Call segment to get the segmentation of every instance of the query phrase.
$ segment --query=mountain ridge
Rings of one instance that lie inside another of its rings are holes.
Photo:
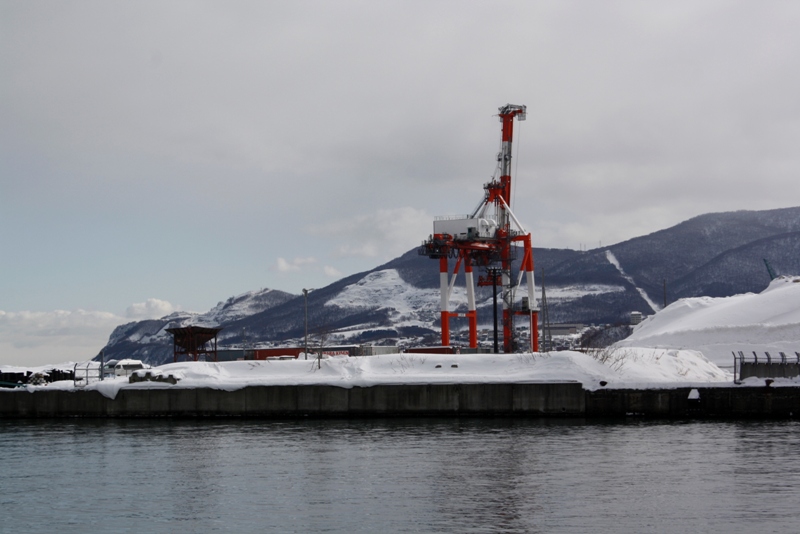
[[[762,259],[767,257],[778,273],[800,272],[800,207],[758,211],[745,210],[698,215],[675,226],[608,246],[582,251],[567,249],[533,248],[537,280],[544,271],[551,322],[577,323],[616,323],[626,321],[631,310],[651,314],[651,307],[638,291],[644,291],[652,302],[663,303],[665,283],[668,301],[697,296],[723,296],[763,290],[770,282]],[[413,249],[370,270],[353,274],[307,294],[309,334],[330,343],[438,344],[439,316],[439,266]],[[305,299],[301,296],[269,288],[233,296],[203,314],[177,312],[162,318],[129,323],[115,328],[105,348],[107,358],[134,357],[156,365],[172,358],[172,341],[165,328],[205,322],[218,324],[224,328],[219,337],[220,346],[299,344],[304,335]],[[488,328],[492,316],[490,288],[477,287],[479,327]],[[462,275],[455,287],[453,301],[465,309],[466,302]],[[611,251],[628,277],[623,276],[606,254]],[[455,343],[460,340],[456,324]]]

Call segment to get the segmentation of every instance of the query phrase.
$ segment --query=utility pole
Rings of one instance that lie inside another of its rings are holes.
[[[308,301],[307,299],[309,291],[313,291],[313,289],[308,289],[304,288],[302,291],[304,296],[304,320],[305,330],[304,353],[304,359],[308,359],[307,355],[308,351]]]
[[[497,281],[501,271],[499,268],[491,268],[487,270],[492,281],[493,309],[493,349],[495,354],[499,354],[498,331],[498,320],[497,297]]]
[[[486,276],[480,276],[478,282],[478,286],[492,286],[493,314],[493,349],[495,354],[499,354],[498,328],[497,288],[498,282],[501,279],[502,269],[498,267],[486,267]]]
[[[543,343],[545,352],[551,351],[553,347],[548,305],[546,297],[545,280],[545,272],[543,267],[542,269],[542,298],[541,302],[542,310],[542,331]]]

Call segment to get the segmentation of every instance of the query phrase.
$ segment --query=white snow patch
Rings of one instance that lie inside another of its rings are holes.
[[[662,308],[652,300],[643,289],[639,288],[635,283],[632,277],[625,273],[615,255],[609,250],[606,251],[606,256],[608,260],[620,273],[626,280],[632,284],[642,297],[655,312],[659,311]]]
[[[413,326],[427,326],[438,317],[440,310],[440,288],[421,289],[405,282],[395,269],[387,269],[368,274],[357,282],[346,287],[336,296],[327,302],[325,306],[337,306],[345,308],[378,309],[390,309],[390,316],[394,327]],[[624,291],[624,287],[611,285],[595,284],[547,287],[548,300],[564,300],[577,299],[585,296]],[[466,309],[466,290],[463,283],[454,285],[450,301],[451,312],[461,307]],[[492,299],[489,291],[478,303],[479,306],[490,304]],[[516,289],[518,294],[526,294],[527,285],[523,284]]]
[[[410,321],[417,325],[420,318],[418,314],[428,315],[432,318],[436,317],[439,312],[439,289],[422,289],[409,284],[402,279],[396,269],[387,269],[370,273],[357,282],[346,287],[335,297],[326,302],[325,306],[338,306],[346,308],[379,309],[387,309],[392,310],[393,326],[405,326],[405,322]],[[466,288],[455,286],[451,299],[451,309],[459,305],[466,305]]]
[[[759,352],[770,351],[774,356],[783,351],[793,356],[800,350],[800,277],[778,277],[760,294],[750,293],[721,298],[701,297],[682,299],[670,305],[636,326],[631,336],[617,343],[614,347],[651,347],[665,349],[678,349],[689,348],[700,351],[717,365],[729,367],[733,365],[732,351]]]
[[[548,300],[574,300],[586,296],[620,292],[624,292],[625,288],[622,286],[598,284],[577,284],[568,286],[546,286],[546,294]],[[517,291],[522,292],[526,291],[526,284],[521,284]],[[541,287],[536,286],[537,295],[541,295]]]
[[[393,354],[364,357],[328,357],[319,362],[315,360],[245,361],[213,363],[207,362],[187,362],[168,364],[152,369],[152,373],[174,376],[180,380],[174,385],[163,382],[130,382],[124,376],[91,383],[83,389],[98,391],[113,399],[121,389],[209,387],[228,391],[254,385],[332,385],[346,388],[365,387],[382,384],[435,384],[577,382],[591,390],[606,387],[644,388],[653,387],[682,387],[731,382],[731,375],[721,370],[695,351],[639,349],[624,349],[598,353],[594,355],[568,351],[549,353],[450,355],[434,354]],[[45,389],[74,389],[72,381],[62,381],[43,386],[28,386],[28,390]]]
[[[234,297],[229,298],[227,301],[218,303],[216,306],[204,314],[201,314],[197,317],[208,322],[217,323],[234,320],[253,315],[271,307],[270,293],[276,291],[271,289],[261,289],[263,290],[250,291]]]

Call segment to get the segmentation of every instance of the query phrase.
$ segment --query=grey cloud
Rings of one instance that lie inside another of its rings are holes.
[[[197,275],[180,295],[166,297],[200,310],[214,304],[222,294],[249,289],[220,287],[227,280],[291,290],[327,282],[321,267],[316,280],[270,270],[278,258],[303,258],[312,250],[320,265],[347,273],[374,267],[370,259],[416,244],[429,233],[430,223],[365,228],[381,210],[413,209],[425,214],[461,213],[473,208],[493,170],[500,132],[494,113],[504,103],[527,104],[530,116],[518,127],[514,209],[540,246],[575,247],[584,242],[612,242],[651,232],[703,212],[798,205],[794,184],[800,164],[795,148],[800,137],[800,6],[786,2],[449,2],[168,2],[40,2],[4,2],[0,20],[0,224],[18,229],[20,239],[0,236],[0,244],[11,251],[7,269],[17,284],[0,286],[24,310],[24,299],[48,281],[46,272],[23,288],[25,258],[64,242],[53,237],[67,220],[95,226],[98,212],[114,222],[114,243],[137,244],[129,250],[113,247],[120,264],[105,264],[103,271],[71,268],[65,260],[57,274],[79,286],[117,269],[126,273],[115,283],[137,294],[166,294],[151,288],[167,276],[190,277],[205,265],[213,275]],[[196,244],[173,237],[193,232],[222,247],[198,261]],[[96,254],[85,249],[79,235],[71,241],[76,257]],[[332,225],[342,230],[334,237],[314,230]],[[391,234],[395,249],[371,233]],[[363,263],[337,263],[344,255]]]

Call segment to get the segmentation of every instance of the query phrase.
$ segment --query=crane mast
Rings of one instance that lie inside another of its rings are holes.
[[[497,157],[497,170],[492,180],[484,185],[484,199],[470,215],[438,217],[434,220],[434,232],[422,246],[419,253],[440,261],[440,274],[442,345],[450,346],[450,318],[467,317],[469,326],[469,347],[477,348],[477,316],[473,272],[475,266],[486,268],[491,275],[479,280],[479,285],[494,285],[498,280],[491,280],[499,270],[491,266],[499,264],[500,282],[503,306],[503,352],[515,352],[514,316],[521,315],[529,317],[531,330],[530,350],[538,352],[538,317],[534,289],[533,258],[530,234],[522,226],[511,210],[511,171],[514,119],[526,120],[526,106],[509,104],[499,109],[499,118],[502,125],[501,150]],[[450,312],[449,303],[456,276],[463,264],[467,298],[467,313]],[[515,303],[515,288],[525,273],[528,295],[520,306]],[[523,256],[519,269],[519,281],[512,280],[512,264],[518,253],[518,244],[522,244]],[[455,259],[455,266],[451,276],[448,258]]]

